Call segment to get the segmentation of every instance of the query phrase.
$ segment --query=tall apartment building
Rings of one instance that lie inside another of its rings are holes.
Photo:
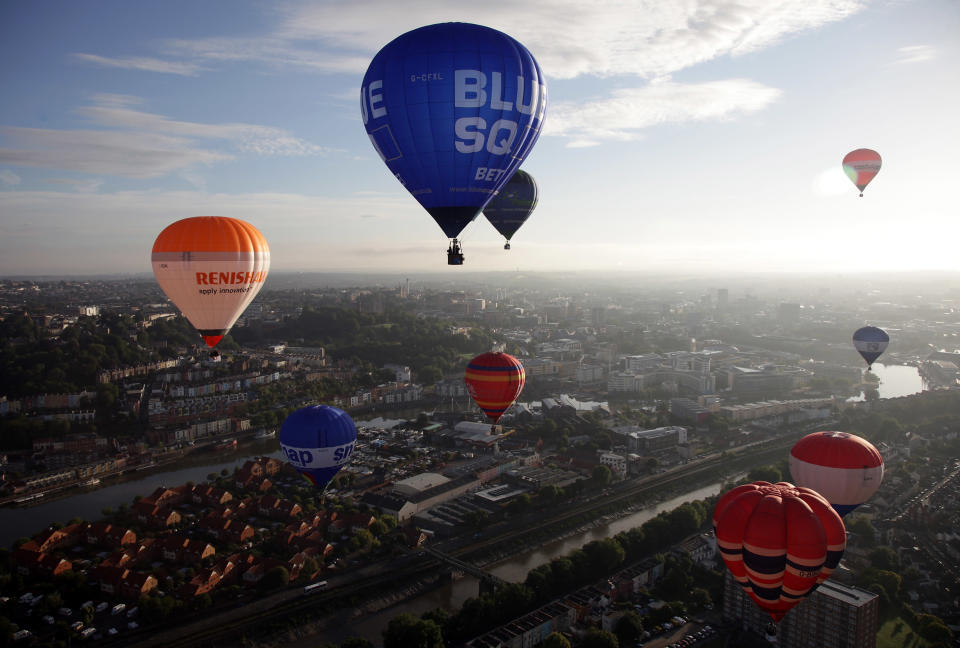
[[[777,648],[876,648],[876,635],[878,628],[879,597],[872,592],[828,580],[788,612],[777,628]],[[727,572],[724,585],[723,615],[725,619],[739,621],[745,630],[751,630],[762,636],[771,619],[768,614],[759,609]]]

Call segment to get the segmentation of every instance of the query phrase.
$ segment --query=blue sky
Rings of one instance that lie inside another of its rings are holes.
[[[837,0],[562,1],[416,2],[167,2],[9,2],[0,4],[3,99],[0,103],[0,275],[150,272],[149,253],[156,234],[173,220],[205,213],[238,217],[256,224],[270,241],[274,271],[307,270],[446,271],[444,234],[387,171],[369,143],[360,118],[358,86],[375,51],[401,33],[422,25],[452,20],[480,23],[505,31],[531,49],[547,76],[550,100],[543,134],[524,166],[540,184],[541,203],[506,253],[496,232],[480,217],[463,232],[468,269],[705,271],[853,271],[935,269],[958,270],[955,185],[960,128],[960,5],[950,0],[882,1]],[[885,166],[861,200],[839,164],[847,151],[865,146],[881,152]]]

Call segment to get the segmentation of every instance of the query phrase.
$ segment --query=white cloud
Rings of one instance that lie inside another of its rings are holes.
[[[165,51],[191,57],[211,63],[233,63],[253,61],[276,66],[293,66],[310,69],[322,73],[353,73],[362,72],[369,63],[369,56],[358,53],[332,52],[315,46],[301,46],[273,36],[240,38],[218,37],[197,40],[175,39],[166,41],[164,47]]]
[[[210,163],[232,158],[225,154],[192,147],[188,139],[152,133],[90,130],[62,130],[4,127],[0,133],[20,144],[22,148],[0,148],[0,162],[21,166],[29,166],[135,178],[157,177],[199,163]]]
[[[15,185],[19,185],[21,182],[21,177],[8,170],[2,170],[0,173],[0,180],[3,184],[12,186]]]
[[[159,59],[146,57],[128,57],[112,58],[93,54],[75,53],[74,58],[90,63],[106,67],[153,72],[186,76],[195,76],[205,69],[195,63],[167,61]]]
[[[134,109],[141,99],[126,95],[107,94],[94,96],[94,105],[82,107],[77,111],[93,122],[108,127],[112,130],[61,130],[9,127],[0,129],[0,133],[20,144],[20,148],[0,148],[0,162],[16,165],[52,168],[99,174],[141,178],[157,177],[198,165],[233,159],[236,152],[267,156],[295,156],[324,154],[332,150],[301,140],[279,128],[241,123],[212,124],[174,120],[165,116]],[[235,151],[212,150],[201,142],[205,140],[219,141],[230,145]]]
[[[689,0],[685,2],[602,0],[524,0],[490,0],[480,3],[438,3],[434,0],[354,0],[350,2],[294,2],[280,8],[276,28],[263,35],[166,40],[164,47],[166,54],[206,62],[260,62],[265,64],[303,67],[325,73],[363,73],[374,53],[401,33],[424,25],[449,21],[463,21],[487,25],[510,34],[532,50],[548,78],[627,75],[651,78],[672,73],[724,55],[739,55],[766,48],[794,34],[851,16],[863,8],[867,0]]]
[[[935,59],[937,54],[936,48],[928,45],[916,45],[897,48],[897,54],[898,58],[894,61],[894,64],[909,64],[927,62]]]
[[[327,149],[295,138],[282,129],[243,123],[212,124],[174,120],[161,115],[131,109],[128,103],[121,104],[116,100],[117,95],[108,95],[102,99],[98,96],[94,98],[98,105],[83,107],[77,111],[92,121],[107,126],[127,128],[138,131],[153,132],[198,139],[216,139],[233,141],[243,151],[264,155],[309,155],[325,153]],[[126,100],[130,99],[121,95]]]
[[[570,147],[581,147],[594,145],[602,140],[634,140],[640,137],[643,129],[660,124],[728,118],[761,110],[776,100],[781,94],[780,90],[748,80],[734,79],[694,84],[683,84],[668,80],[660,80],[643,87],[617,90],[609,97],[581,103],[565,102],[554,103],[550,108],[550,115],[546,121],[544,134],[571,137]]]
[[[314,52],[317,44],[341,51],[373,53],[402,32],[427,24],[455,20],[479,23],[505,31],[528,47],[538,59],[548,78],[571,78],[583,75],[605,76],[634,75],[648,78],[668,74],[723,55],[738,55],[763,49],[790,35],[846,18],[864,8],[864,0],[692,0],[684,2],[601,0],[529,0],[519,3],[506,0],[491,0],[481,3],[447,3],[440,5],[433,0],[413,0],[401,3],[382,0],[355,0],[349,3],[295,4],[284,10],[280,27],[267,41],[293,43],[310,40]],[[353,53],[345,57],[328,51],[324,59],[326,67],[340,66],[361,71],[366,67],[365,57],[358,69]]]
[[[44,181],[48,184],[61,185],[69,186],[82,193],[93,193],[98,191],[103,184],[103,179],[88,179],[84,180],[61,178],[54,178]]]

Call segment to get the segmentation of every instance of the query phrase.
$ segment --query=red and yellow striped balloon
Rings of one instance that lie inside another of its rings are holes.
[[[520,394],[525,383],[525,373],[522,364],[514,357],[508,354],[499,352],[489,352],[480,355],[471,360],[466,369],[465,379],[469,393],[476,403],[495,424],[503,414],[515,401]]]

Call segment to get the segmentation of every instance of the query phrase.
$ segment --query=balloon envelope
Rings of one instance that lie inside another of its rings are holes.
[[[755,482],[734,488],[721,496],[715,507],[713,521],[718,547],[724,562],[738,584],[743,588],[758,607],[770,614],[775,622],[779,622],[789,610],[832,574],[842,556],[846,541],[845,528],[840,517],[821,496],[812,490],[785,483]]]
[[[324,488],[351,458],[356,442],[356,426],[347,413],[337,408],[323,405],[300,408],[290,414],[281,425],[280,434],[281,451],[285,459],[317,487]]]
[[[859,329],[855,332],[852,339],[855,347],[870,367],[885,350],[889,342],[889,337],[887,333],[879,328],[871,326],[867,326]]]
[[[824,497],[842,517],[870,498],[880,486],[884,473],[884,461],[878,450],[868,441],[858,436],[842,432],[822,431],[807,435],[795,444],[790,452],[789,465],[792,477],[797,485],[812,489]]]
[[[843,169],[848,178],[855,184],[863,196],[862,192],[878,173],[882,164],[881,156],[876,152],[870,149],[857,149],[847,154],[843,159]]]
[[[507,353],[489,352],[473,358],[466,368],[465,379],[468,391],[475,402],[495,424],[503,414],[515,401],[521,392],[525,383],[525,374],[523,366],[517,359]]]
[[[470,23],[444,23],[422,27],[403,34],[385,46],[372,60],[362,82],[361,101],[363,124],[374,147],[391,172],[433,217],[448,237],[455,238],[517,170],[540,135],[546,104],[546,84],[536,60],[524,46],[503,32]]]
[[[214,347],[228,331],[261,289],[269,271],[270,253],[265,237],[252,225],[238,219],[216,216],[186,218],[170,225],[162,231],[155,241],[152,252],[153,271],[160,287],[200,333],[209,347]]]
[[[509,241],[519,228],[529,217],[536,207],[538,199],[538,187],[532,176],[522,170],[518,169],[499,193],[486,206],[483,211],[484,215],[497,231]]]

